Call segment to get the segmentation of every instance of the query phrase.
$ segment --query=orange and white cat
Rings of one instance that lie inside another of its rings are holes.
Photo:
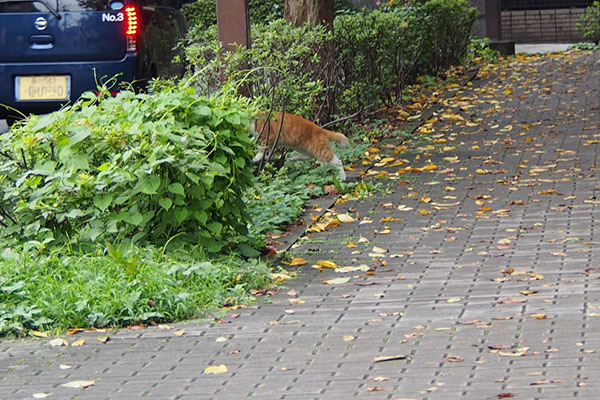
[[[343,147],[348,146],[348,140],[345,135],[322,128],[310,121],[304,118],[293,114],[285,113],[283,120],[283,126],[279,140],[278,145],[286,146],[300,153],[300,156],[291,158],[291,160],[306,160],[314,157],[323,162],[336,166],[340,179],[345,182],[346,176],[342,163],[332,150],[329,142],[333,140]],[[269,123],[264,119],[256,120],[253,124],[253,130],[261,136],[258,139],[261,146],[253,160],[256,163],[262,160],[267,149],[272,147],[277,137],[279,130],[282,114],[278,113],[276,117]]]

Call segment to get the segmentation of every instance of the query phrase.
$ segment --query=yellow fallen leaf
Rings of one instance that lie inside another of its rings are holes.
[[[326,228],[334,228],[339,227],[340,223],[341,222],[337,219],[335,219],[328,222],[327,221]]]
[[[355,339],[355,337],[351,335],[344,335],[343,338],[344,341],[354,341]]]
[[[338,214],[337,217],[340,222],[345,223],[351,223],[356,221],[353,217],[347,214]]]
[[[291,305],[292,304],[304,304],[305,302],[305,300],[298,298],[294,298],[292,299],[288,299]]]
[[[226,365],[222,364],[205,368],[204,373],[207,374],[222,374],[228,372],[228,369]]]
[[[328,260],[319,260],[315,263],[320,267],[333,269],[338,268],[338,266],[335,262]]]
[[[373,247],[372,251],[375,253],[381,254],[386,253],[389,251],[389,250],[378,247]]]
[[[426,216],[431,214],[433,213],[429,210],[425,209],[421,209],[420,211],[419,209],[419,214],[420,214],[424,216]]]
[[[325,284],[343,284],[348,282],[351,278],[349,277],[342,277],[338,278],[335,278],[327,280],[323,280],[322,283]]]
[[[541,313],[539,314],[532,314],[531,317],[537,319],[541,320],[546,319],[548,318],[546,314],[541,314]]]
[[[454,298],[450,298],[446,300],[446,303],[456,303],[461,301],[463,299],[459,297],[452,297]]]
[[[389,381],[390,379],[389,377],[379,376],[373,378],[373,381],[378,382]]]
[[[281,262],[286,265],[293,266],[299,266],[304,265],[308,262],[307,261],[306,259],[297,257],[298,258],[292,258],[292,260],[288,262],[286,261]]]
[[[37,331],[35,330],[31,330],[30,333],[37,337],[41,337],[44,338],[48,337],[48,333],[44,332]]]
[[[75,341],[71,344],[71,346],[76,347],[83,346],[84,342],[85,344],[85,339],[79,339]]]
[[[185,332],[183,329],[179,329],[181,330],[178,330],[172,333],[175,335],[178,336],[182,336],[186,333]]]
[[[292,277],[287,274],[281,273],[282,272],[274,273],[273,272],[269,274],[269,279],[270,277],[272,281],[276,283],[280,283],[289,279],[292,279]]]
[[[56,338],[52,340],[48,343],[51,347],[65,346],[69,343],[65,340],[61,338]]]
[[[93,386],[96,382],[96,380],[78,380],[76,381],[72,381],[61,385],[62,387],[69,388],[86,388],[90,386]]]
[[[97,341],[101,343],[108,343],[106,342],[110,341],[110,337],[107,335],[97,336]]]
[[[350,272],[362,271],[365,272],[369,270],[370,268],[367,264],[362,264],[358,266],[354,266],[340,267],[335,269],[335,272],[345,273]]]

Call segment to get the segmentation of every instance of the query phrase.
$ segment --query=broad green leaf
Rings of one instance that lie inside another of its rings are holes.
[[[210,116],[212,115],[212,111],[209,107],[205,106],[200,106],[196,109],[198,113],[199,114],[205,116]]]
[[[168,190],[172,193],[182,196],[185,196],[185,192],[183,186],[179,183],[175,182],[177,183],[173,183],[168,186]]]
[[[161,178],[156,175],[144,175],[140,180],[141,188],[141,192],[147,194],[156,194],[161,182]]]
[[[202,211],[196,211],[194,214],[195,218],[202,224],[206,224],[208,220],[208,215],[206,212]]]
[[[208,224],[207,223],[207,228],[213,233],[217,235],[220,234],[223,228],[223,226],[221,223],[217,222],[212,222]]]
[[[172,201],[170,198],[164,197],[159,200],[159,205],[165,209],[165,210],[169,210],[170,209],[172,205]]]
[[[184,208],[179,208],[175,210],[174,209],[174,214],[175,218],[180,225],[187,217],[188,215],[188,210]]]
[[[107,209],[110,205],[111,204],[113,199],[113,195],[109,193],[110,194],[102,195],[95,195],[93,201],[95,206],[99,208],[99,209],[103,211]]]

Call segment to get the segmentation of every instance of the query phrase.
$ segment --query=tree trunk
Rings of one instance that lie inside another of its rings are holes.
[[[326,24],[331,29],[333,25],[334,9],[334,0],[285,0],[284,15],[286,20],[290,22],[295,26],[300,26],[308,22],[312,25]]]
[[[294,26],[299,26],[303,25],[307,22],[313,26],[324,24],[330,32],[333,30],[334,8],[334,0],[285,0],[284,13],[284,18]],[[320,120],[328,120],[335,110],[335,73],[334,64],[330,61],[334,59],[333,42],[328,41],[320,52],[322,70],[323,74],[322,78],[326,87],[328,87],[325,102],[315,117]]]

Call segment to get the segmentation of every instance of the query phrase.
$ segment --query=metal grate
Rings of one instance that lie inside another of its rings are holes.
[[[501,7],[503,11],[535,10],[556,9],[583,8],[590,6],[593,2],[593,0],[501,0]]]

